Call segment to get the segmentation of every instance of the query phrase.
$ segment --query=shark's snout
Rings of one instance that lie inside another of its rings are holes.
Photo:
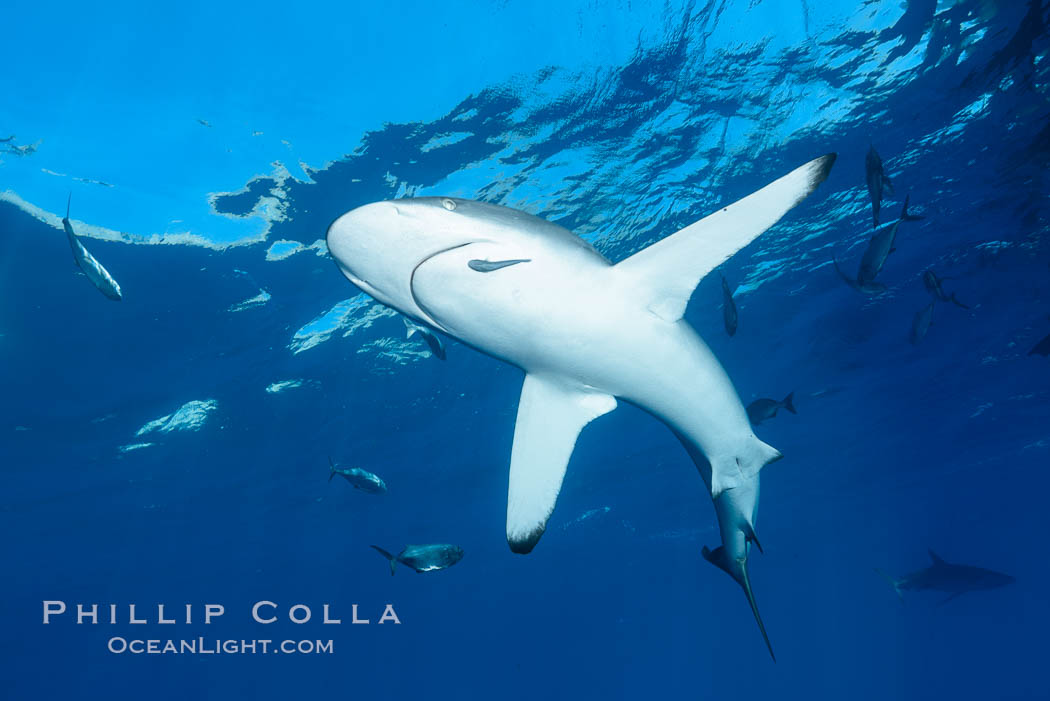
[[[1016,578],[1010,575],[1004,574],[999,574],[992,583],[992,587],[999,587],[1006,586],[1012,584],[1016,582]]]
[[[326,240],[330,253],[342,269],[353,271],[355,262],[359,265],[363,264],[362,255],[373,249],[385,239],[389,239],[399,213],[396,207],[386,201],[364,205],[348,211],[333,221],[326,233]]]
[[[344,276],[369,295],[384,303],[410,313],[416,312],[410,287],[413,270],[429,254],[434,245],[427,240],[426,227],[414,222],[415,218],[407,214],[409,208],[392,202],[377,202],[356,208],[342,215],[331,224],[325,237],[329,251]]]
[[[448,198],[408,198],[367,204],[346,212],[329,226],[326,235],[328,249],[343,275],[363,291],[377,300],[435,328],[443,327],[420,307],[414,291],[413,282],[421,265],[436,255],[471,242],[472,230],[455,224],[461,219],[456,202]]]

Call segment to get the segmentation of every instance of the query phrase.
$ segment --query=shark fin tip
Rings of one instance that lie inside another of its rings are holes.
[[[817,186],[827,178],[837,159],[837,153],[831,152],[817,159],[815,163],[815,169],[813,173],[813,188]]]
[[[766,630],[758,609],[751,586],[746,564],[746,561],[743,566],[741,583],[756,621],[771,657],[775,663],[776,659]]]
[[[539,541],[545,529],[542,526],[528,533],[523,535],[508,536],[508,544],[512,553],[525,555],[530,553],[535,547]]]

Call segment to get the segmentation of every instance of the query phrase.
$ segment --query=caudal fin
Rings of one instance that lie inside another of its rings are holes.
[[[406,327],[406,339],[410,339],[417,331],[417,327],[406,318],[403,318],[403,321]]]
[[[836,258],[832,257],[833,264],[836,271],[843,281],[850,287],[859,291],[859,283],[855,280],[849,277],[841,268],[838,263]]]
[[[772,659],[775,663],[776,659],[766,630],[758,609],[751,586],[748,573],[747,563],[745,560],[742,564],[742,572],[743,574],[741,584],[746,595],[753,614]]]
[[[782,406],[793,414],[798,414],[793,404],[793,392],[788,394],[782,401]]]
[[[395,566],[397,561],[395,557],[388,552],[381,548],[375,545],[371,545],[371,547],[383,556],[389,561],[391,573],[391,576],[393,576],[395,572]]]
[[[900,217],[900,221],[918,221],[924,219],[924,216],[920,215],[914,215],[909,213],[908,210],[910,195],[907,195],[905,199]]]
[[[876,568],[874,571],[885,579],[893,588],[902,604],[904,600],[899,581],[880,570]]]
[[[713,551],[705,546],[701,550],[704,558],[727,573],[741,586],[744,591],[751,609],[770,654],[774,662],[776,661],[769,638],[755,601],[749,578],[746,559],[736,563],[740,567],[732,567],[725,553],[724,547],[720,546]]]

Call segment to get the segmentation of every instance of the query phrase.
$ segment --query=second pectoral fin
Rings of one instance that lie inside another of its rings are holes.
[[[529,553],[543,534],[558,497],[567,466],[580,431],[592,420],[613,410],[617,405],[615,398],[609,395],[564,385],[556,380],[526,374],[519,405],[512,450],[507,507],[507,537],[511,550],[517,553]]]

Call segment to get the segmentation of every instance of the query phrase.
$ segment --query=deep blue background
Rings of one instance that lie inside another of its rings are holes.
[[[705,46],[725,8],[716,4],[669,10],[663,35],[618,67],[570,74],[553,68],[467,95],[445,118],[375,126],[354,153],[283,187],[289,219],[274,223],[269,237],[313,243],[334,215],[364,202],[434,189],[519,206],[585,234],[614,261],[825,151],[840,153],[830,179],[778,227],[722,267],[739,291],[740,331],[730,339],[722,328],[718,276],[702,281],[686,314],[733,377],[743,401],[795,391],[798,416],[782,414],[757,431],[787,457],[764,471],[760,531],[766,554],[752,556],[752,581],[780,662],[770,663],[739,589],[698,555],[718,538],[709,498],[684,452],[664,426],[627,404],[583,431],[547,535],[527,558],[510,554],[503,535],[507,466],[521,372],[450,341],[448,361],[391,362],[365,344],[404,333],[396,316],[296,354],[288,347],[298,328],[356,292],[327,259],[306,252],[272,263],[261,244],[221,250],[84,241],[121,283],[126,300],[112,304],[75,273],[62,232],[0,202],[0,520],[5,568],[0,589],[0,696],[13,699],[105,694],[112,698],[258,697],[611,698],[1046,698],[1045,628],[1050,618],[1046,564],[1049,359],[1026,354],[1050,329],[1050,257],[1046,179],[1050,158],[1046,9],[1034,0],[1005,6],[911,2],[886,29],[840,28],[784,49],[763,43],[710,53]],[[833,254],[854,270],[871,228],[862,164],[870,143],[877,146],[898,189],[882,210],[891,219],[906,191],[925,220],[903,226],[882,278],[889,294],[867,300],[842,284],[828,264]],[[336,656],[110,656],[104,642],[114,634],[139,637],[334,638]],[[223,603],[228,613],[211,627],[39,624],[43,599],[90,603]],[[927,546],[947,559],[1009,572],[1017,583],[938,606],[941,595],[908,594],[902,606],[873,567],[901,574],[927,565]],[[395,604],[403,626],[257,626],[248,617],[257,599],[333,607],[346,622],[353,602],[375,621],[387,601]],[[467,557],[447,572],[391,576],[369,543],[392,549],[416,542],[457,542]],[[203,398],[219,404],[200,430],[156,436],[155,446],[121,454],[142,424]],[[908,344],[912,315],[929,301],[919,276],[932,265],[972,310],[940,305],[924,342]],[[375,498],[326,479],[328,455],[382,474],[391,493]],[[785,127],[790,113],[824,95],[834,120],[805,107],[806,124]],[[273,296],[264,307],[228,312],[262,287]],[[278,395],[263,391],[270,382],[296,378],[312,381]],[[468,134],[448,147],[427,146],[452,131]],[[220,198],[218,206],[246,212],[254,203]],[[885,68],[908,53],[909,66]],[[332,158],[352,148],[333,143]]]

